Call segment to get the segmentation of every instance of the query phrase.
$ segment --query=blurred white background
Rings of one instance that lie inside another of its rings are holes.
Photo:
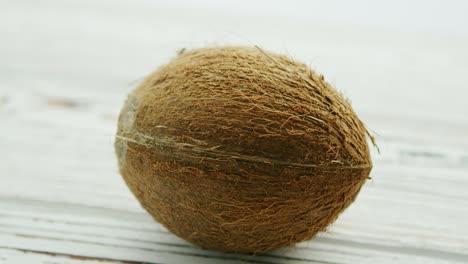
[[[458,96],[466,90],[464,75],[468,73],[468,15],[467,1],[206,1],[92,1],[2,1],[1,5],[0,28],[2,33],[0,55],[2,59],[0,75],[9,87],[41,90],[36,80],[41,79],[40,85],[55,87],[65,93],[68,86],[79,86],[84,90],[106,89],[111,87],[120,91],[115,94],[120,96],[126,87],[172,57],[178,49],[214,45],[232,44],[257,45],[269,50],[288,54],[309,64],[325,75],[336,87],[350,97],[359,111],[386,113],[392,115],[399,113],[419,118],[431,113],[431,117],[451,121],[467,122],[468,110],[465,103],[465,96]]]

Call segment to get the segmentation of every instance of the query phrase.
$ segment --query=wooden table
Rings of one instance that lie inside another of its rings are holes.
[[[404,2],[380,5],[373,3],[350,4],[297,2],[286,4],[271,2],[227,2],[172,3],[148,1],[2,1],[0,8],[0,263],[288,263],[468,263],[468,107],[467,103],[468,47],[467,21],[462,6],[423,4],[419,18]],[[175,55],[177,50],[214,44],[232,44],[259,45],[265,49],[288,54],[307,63],[324,74],[330,82],[352,100],[355,110],[375,133],[381,150],[380,154],[373,150],[374,170],[357,200],[328,230],[317,237],[294,247],[256,256],[225,254],[198,249],[168,232],[153,220],[139,205],[119,176],[113,146],[117,115],[128,92],[148,73]]]

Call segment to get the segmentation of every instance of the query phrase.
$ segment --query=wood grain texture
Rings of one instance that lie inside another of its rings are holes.
[[[468,37],[462,33],[408,32],[402,28],[378,29],[371,26],[333,23],[322,17],[312,18],[292,7],[285,12],[297,12],[297,16],[290,15],[288,19],[267,10],[258,15],[245,12],[242,6],[227,11],[205,1],[203,7],[188,10],[183,5],[149,1],[63,1],[49,0],[41,3],[34,1],[6,1],[0,3],[0,137],[0,263],[117,263],[123,261],[141,263],[468,263],[468,191],[468,113],[465,75],[468,71]],[[357,200],[328,230],[312,240],[290,248],[256,256],[225,254],[198,249],[169,233],[142,210],[119,175],[113,145],[118,112],[127,94],[143,76],[174,55],[179,48],[189,48],[215,43],[256,44],[273,51],[287,53],[312,65],[353,101],[354,108],[371,129],[376,131],[381,154],[373,150],[374,169]],[[459,26],[468,25],[464,19]]]
[[[12,249],[0,248],[0,263],[16,263],[20,264],[25,263],[31,263],[54,264],[62,263],[71,264],[83,263],[92,264],[133,264],[138,262],[117,261],[98,258],[76,256],[61,254],[45,252],[41,252],[28,250],[20,250]]]

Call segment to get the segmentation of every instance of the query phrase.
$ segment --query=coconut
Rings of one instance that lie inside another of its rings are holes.
[[[368,177],[372,167],[366,135],[370,136],[364,125],[354,112],[349,102],[319,75],[305,65],[288,57],[265,51],[257,47],[214,47],[182,52],[174,59],[151,74],[130,94],[120,114],[115,146],[121,175],[142,206],[161,224],[178,236],[203,248],[232,252],[265,252],[309,239],[332,223],[342,211],[354,201],[361,187]]]

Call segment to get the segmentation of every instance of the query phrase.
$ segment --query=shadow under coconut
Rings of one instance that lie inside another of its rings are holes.
[[[281,264],[304,263],[321,263],[338,264],[338,263],[315,259],[310,257],[310,248],[306,245],[315,239],[313,237],[311,240],[300,243],[296,246],[291,246],[264,253],[255,254],[237,253],[227,253],[199,248],[189,243],[184,241],[184,246],[187,249],[180,253],[180,254],[197,257],[202,257],[207,259],[211,259],[214,263],[248,263],[271,264],[276,264],[283,263]],[[211,263],[210,260],[202,263]],[[198,263],[194,258],[193,263]]]

